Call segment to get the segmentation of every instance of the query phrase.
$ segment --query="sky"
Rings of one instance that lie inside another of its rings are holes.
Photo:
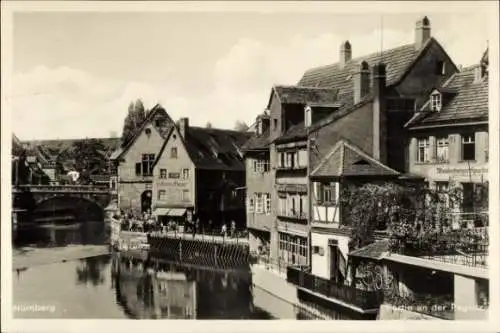
[[[203,126],[209,121],[214,127],[233,128],[236,121],[245,121],[249,126],[266,107],[272,84],[295,85],[305,70],[338,61],[340,44],[346,39],[351,42],[354,57],[413,42],[416,21],[426,14],[431,22],[432,34],[442,45],[457,65],[469,66],[477,63],[488,44],[488,17],[478,4],[477,10],[437,11],[421,6],[410,13],[368,14],[359,9],[349,14],[322,10],[299,12],[268,11],[212,12],[49,12],[15,12],[13,18],[12,44],[13,74],[9,98],[12,106],[12,129],[21,140],[120,136],[130,101],[140,98],[148,109],[160,102],[174,120],[189,116],[191,126]]]

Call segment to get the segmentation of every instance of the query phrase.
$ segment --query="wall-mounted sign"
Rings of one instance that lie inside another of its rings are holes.
[[[488,173],[488,169],[486,168],[475,168],[471,167],[470,169],[468,168],[437,168],[437,173],[442,174],[452,174],[467,175],[472,174],[470,175]]]
[[[159,182],[159,185],[163,186],[172,187],[187,187],[189,184],[189,182],[175,181],[162,181],[164,182]]]

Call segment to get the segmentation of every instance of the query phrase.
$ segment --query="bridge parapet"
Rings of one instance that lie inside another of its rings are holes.
[[[20,191],[29,191],[35,193],[85,193],[104,194],[108,194],[112,192],[111,188],[106,187],[102,187],[90,185],[22,185],[13,188],[13,192]]]

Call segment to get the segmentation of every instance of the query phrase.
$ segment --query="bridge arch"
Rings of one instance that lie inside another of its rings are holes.
[[[46,194],[35,199],[35,204],[32,211],[35,221],[42,222],[64,222],[68,221],[83,222],[91,221],[96,222],[104,221],[105,216],[104,211],[105,206],[98,200],[96,200],[90,196],[84,196],[72,194],[67,194],[63,195],[57,194]]]

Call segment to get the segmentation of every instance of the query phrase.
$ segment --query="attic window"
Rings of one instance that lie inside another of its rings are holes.
[[[257,123],[257,135],[262,135],[263,129],[263,124],[262,119],[259,119]]]
[[[354,165],[368,165],[370,164],[366,161],[362,159],[354,163]]]
[[[436,92],[431,95],[431,101],[430,99],[431,106],[431,110],[434,111],[439,111],[441,110],[442,102],[441,94],[438,92]]]
[[[446,73],[446,67],[444,62],[442,61],[436,61],[435,74],[438,75],[445,75]]]
[[[152,129],[148,128],[145,130],[145,134],[149,136],[151,134],[151,130]]]

